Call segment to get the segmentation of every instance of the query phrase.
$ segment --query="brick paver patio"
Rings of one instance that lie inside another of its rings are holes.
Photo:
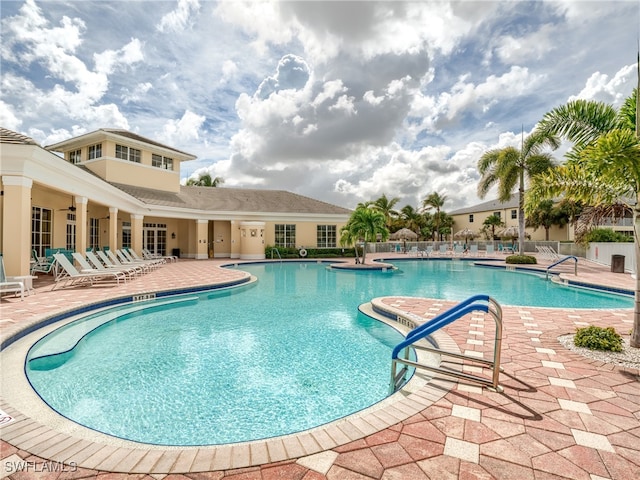
[[[365,479],[406,480],[462,478],[503,479],[640,479],[640,370],[590,360],[564,348],[556,338],[584,325],[614,326],[622,335],[630,331],[633,319],[632,310],[570,310],[504,306],[501,394],[474,385],[440,379],[394,406],[318,432],[266,442],[246,448],[240,445],[203,449],[174,449],[168,451],[122,448],[62,434],[21,414],[20,404],[9,404],[3,397],[0,408],[17,420],[2,427],[0,479],[159,479],[312,480]],[[35,293],[24,300],[4,296],[0,308],[0,332],[3,340],[42,318],[75,306],[119,296],[232,281],[242,276],[241,271],[217,268],[224,261],[198,261],[182,260],[120,286],[84,287],[51,292],[51,279],[38,278]],[[492,351],[494,327],[490,319],[472,315],[445,328],[443,333],[462,351],[487,356]],[[399,297],[378,299],[388,309],[427,319],[454,304],[448,301]],[[578,280],[633,290],[635,281],[627,274],[613,274],[606,268],[580,260]],[[572,266],[564,276],[573,279]],[[8,373],[2,364],[3,378]],[[66,466],[56,462],[65,459]]]

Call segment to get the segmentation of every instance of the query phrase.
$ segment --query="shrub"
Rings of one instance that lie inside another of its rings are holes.
[[[527,255],[511,255],[505,258],[505,262],[508,264],[537,264],[537,261],[535,257]]]
[[[609,228],[597,228],[592,230],[585,235],[585,241],[589,243],[596,242],[633,242],[633,237],[616,232]]]
[[[608,327],[606,328],[594,326],[590,326],[578,329],[574,338],[574,344],[579,347],[584,347],[593,350],[620,352],[623,350],[623,341],[621,336],[617,333],[613,327]]]

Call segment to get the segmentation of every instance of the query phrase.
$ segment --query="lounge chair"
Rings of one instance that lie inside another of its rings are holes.
[[[145,269],[143,266],[130,264],[131,265],[125,265],[120,262],[114,254],[110,253],[110,250],[106,250],[104,251],[97,251],[96,254],[100,258],[107,268],[114,268],[123,270],[128,269],[134,271],[136,275],[140,274],[145,273]]]
[[[126,249],[121,250],[116,250],[116,254],[123,264],[134,264],[143,265],[150,269],[155,269],[159,267],[160,263],[156,260],[137,260],[132,257]]]
[[[122,266],[122,267],[113,266],[104,264],[96,255],[95,253],[87,251],[86,254],[87,259],[95,269],[102,271],[117,271],[121,272],[130,279],[137,275],[138,270],[133,267]]]
[[[478,254],[478,245],[474,244],[473,244],[469,246],[469,254],[472,256],[477,256]]]
[[[130,256],[133,261],[148,262],[152,262],[152,264],[161,265],[167,263],[167,258],[159,256],[154,256],[153,258],[141,257],[132,249],[124,249],[124,252]]]
[[[9,293],[14,293],[14,295],[20,293],[21,300],[24,300],[24,296],[25,286],[23,281],[18,280],[18,278],[12,277],[7,277],[5,273],[4,262],[2,255],[0,253],[0,294]]]
[[[433,246],[427,246],[424,251],[423,254],[425,256],[430,257],[433,253]]]
[[[81,267],[80,273],[86,273],[101,274],[107,277],[111,277],[119,283],[120,279],[121,280],[126,283],[127,275],[123,271],[111,269],[111,270],[96,268],[94,268],[79,252],[75,252],[71,254],[75,260]]]
[[[112,250],[107,251],[106,253],[113,263],[117,265],[121,265],[137,267],[141,269],[143,273],[147,273],[151,270],[151,266],[147,264],[143,264],[139,262],[133,262],[125,257],[123,253],[120,250],[116,249],[115,252]]]
[[[160,258],[173,262],[177,262],[178,260],[178,256],[172,255],[161,255],[152,253],[147,249],[143,249],[142,252],[144,259],[149,259]],[[135,251],[134,251],[130,249],[131,254],[135,254]]]
[[[465,251],[463,245],[455,245],[454,248],[454,256],[462,256]]]
[[[447,255],[448,251],[447,246],[446,244],[441,244],[439,247],[439,254],[442,255]]]
[[[495,248],[493,244],[487,244],[486,247],[486,255],[494,255],[495,251]]]
[[[60,270],[55,278],[55,282],[52,291],[59,287],[67,287],[81,285],[93,285],[97,283],[108,282],[112,282],[115,280],[119,285],[121,276],[97,271],[95,272],[79,272],[77,268],[73,265],[65,255],[61,253],[55,253],[53,256],[60,266]]]

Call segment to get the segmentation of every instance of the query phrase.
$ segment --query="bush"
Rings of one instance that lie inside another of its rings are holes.
[[[584,238],[586,242],[590,243],[595,242],[633,242],[633,237],[616,232],[609,228],[597,228],[587,233]]]
[[[574,344],[579,347],[583,347],[592,350],[596,350],[618,352],[622,352],[623,348],[623,341],[621,336],[617,333],[613,327],[608,327],[606,328],[594,326],[590,326],[578,329],[574,338]]]
[[[527,255],[511,255],[505,258],[505,262],[508,264],[537,264],[537,261],[535,257]]]

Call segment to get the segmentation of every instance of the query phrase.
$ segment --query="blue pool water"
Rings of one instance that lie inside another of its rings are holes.
[[[130,440],[167,445],[209,445],[250,440],[291,433],[317,426],[357,411],[382,400],[388,393],[391,348],[401,340],[400,334],[384,324],[357,313],[357,306],[379,296],[394,295],[421,296],[461,300],[477,293],[488,293],[504,304],[602,308],[631,308],[632,299],[557,286],[536,276],[475,267],[467,262],[399,262],[400,271],[374,272],[335,271],[315,262],[240,265],[260,279],[255,284],[230,290],[202,293],[148,308],[143,304],[134,304],[74,322],[47,335],[30,349],[26,368],[29,381],[46,403],[63,415],[90,428]]]

